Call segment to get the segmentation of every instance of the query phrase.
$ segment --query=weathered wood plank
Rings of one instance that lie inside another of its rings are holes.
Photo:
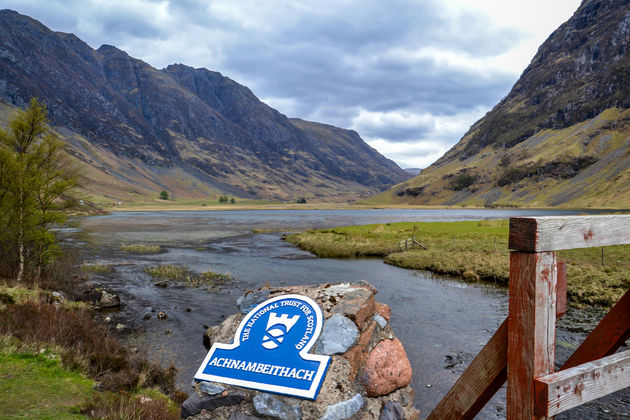
[[[507,420],[531,420],[535,418],[533,384],[534,378],[546,375],[554,370],[557,271],[556,252],[530,253],[512,252],[510,256],[508,335],[507,375],[508,379],[507,398]]]
[[[476,415],[505,382],[507,375],[507,346],[508,324],[506,319],[481,351],[429,416],[426,420],[446,420],[473,419]]]
[[[630,336],[630,291],[629,289],[600,322],[584,341],[569,358],[561,368],[566,369],[604,357],[613,354]]]
[[[626,244],[630,243],[630,215],[611,215],[607,216],[554,216],[527,218],[510,218],[509,248],[514,250],[530,252],[541,252],[580,248]]]
[[[566,313],[567,309],[567,268],[565,262],[558,262],[557,267],[557,297],[556,310],[557,318],[562,317]]]
[[[630,350],[620,353],[611,355],[601,359],[583,364],[535,379],[534,385],[536,397],[536,414],[540,416],[553,416],[569,409],[580,405],[630,386]]]

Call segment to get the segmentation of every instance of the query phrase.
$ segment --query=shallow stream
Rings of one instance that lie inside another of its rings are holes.
[[[86,252],[86,262],[111,266],[112,270],[104,275],[90,274],[92,281],[120,295],[123,303],[121,310],[107,315],[113,318],[110,325],[125,324],[128,340],[148,350],[151,356],[165,363],[173,362],[179,370],[177,380],[180,387],[188,392],[193,375],[206,354],[201,338],[206,327],[220,323],[225,317],[237,311],[235,301],[244,291],[267,285],[272,287],[285,285],[367,281],[378,289],[377,300],[392,307],[391,325],[396,335],[403,343],[412,365],[416,407],[421,411],[421,418],[427,416],[495,331],[507,314],[507,292],[504,288],[481,284],[471,284],[421,271],[407,270],[387,265],[376,259],[349,260],[319,259],[283,241],[281,232],[312,228],[407,221],[442,221],[495,219],[522,216],[572,213],[527,210],[278,210],[272,211],[169,212],[127,212],[81,219],[81,232],[77,244]],[[209,270],[233,275],[235,281],[209,292],[205,288],[155,287],[155,281],[142,269],[159,264],[179,264],[199,272]],[[557,355],[558,362],[565,360],[593,326],[595,317],[588,313],[571,310],[560,324]],[[556,418],[630,418],[630,392],[620,392],[587,407],[568,412]],[[153,255],[134,255],[121,251],[121,245],[138,243],[160,244],[167,252]],[[504,418],[505,393],[503,389],[477,418]],[[252,234],[254,229],[277,230],[273,233]],[[164,321],[156,318],[157,311],[164,311],[168,317]]]

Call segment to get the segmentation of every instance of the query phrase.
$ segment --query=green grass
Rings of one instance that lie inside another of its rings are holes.
[[[304,232],[288,236],[288,241],[321,257],[336,258],[381,257],[386,263],[409,269],[428,270],[438,274],[450,275],[470,281],[490,281],[506,286],[509,278],[508,220],[501,221],[412,223],[377,224],[361,226],[352,226]],[[601,248],[594,248],[562,251],[558,252],[558,260],[567,262],[568,298],[573,305],[590,305],[611,306],[630,286],[630,245],[604,248],[605,266],[601,261]],[[398,242],[414,236],[428,249],[417,248],[399,253]]]
[[[163,248],[159,245],[141,244],[132,244],[130,245],[124,245],[120,247],[122,251],[134,254],[140,254],[144,255],[149,254],[157,254],[163,252]]]
[[[62,367],[58,356],[52,353],[36,354],[0,352],[0,418],[5,419],[19,418],[40,419],[83,419],[87,417],[78,414],[78,407],[90,396],[94,382],[79,373],[68,370]]]
[[[39,299],[40,291],[26,288],[21,286],[0,286],[0,309],[4,305],[9,304],[26,302],[28,300],[34,300]]]
[[[183,283],[191,287],[208,286],[212,287],[229,282],[233,278],[228,274],[222,274],[209,271],[198,273],[191,271],[186,266],[172,265],[159,265],[145,268],[144,271],[154,277],[155,277],[179,283]]]

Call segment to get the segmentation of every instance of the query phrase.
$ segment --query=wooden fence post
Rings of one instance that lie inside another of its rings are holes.
[[[555,337],[557,270],[556,252],[512,252],[510,256],[509,310],[508,320],[507,420],[529,420],[542,418],[534,414],[534,378],[553,373],[555,357]]]

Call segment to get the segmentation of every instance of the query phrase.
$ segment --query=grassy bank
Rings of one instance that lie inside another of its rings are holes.
[[[177,419],[179,408],[166,394],[180,400],[183,396],[174,388],[174,369],[164,369],[155,362],[149,361],[139,353],[130,351],[101,325],[95,323],[86,307],[70,301],[50,303],[50,293],[42,289],[0,285],[0,418],[64,418]]]
[[[455,276],[468,281],[490,281],[503,285],[507,285],[509,275],[508,220],[497,221],[465,222],[405,223],[381,224],[343,227],[298,233],[285,238],[290,242],[321,257],[334,258],[383,257],[386,263],[409,269],[428,270],[438,274]],[[568,288],[568,298],[571,303],[578,306],[589,305],[611,306],[630,286],[630,245],[604,248],[604,262],[602,266],[602,248],[594,248],[562,251],[558,252],[558,260],[567,262]],[[399,251],[398,242],[414,236],[417,241],[425,246],[426,250],[417,246],[410,250]]]

